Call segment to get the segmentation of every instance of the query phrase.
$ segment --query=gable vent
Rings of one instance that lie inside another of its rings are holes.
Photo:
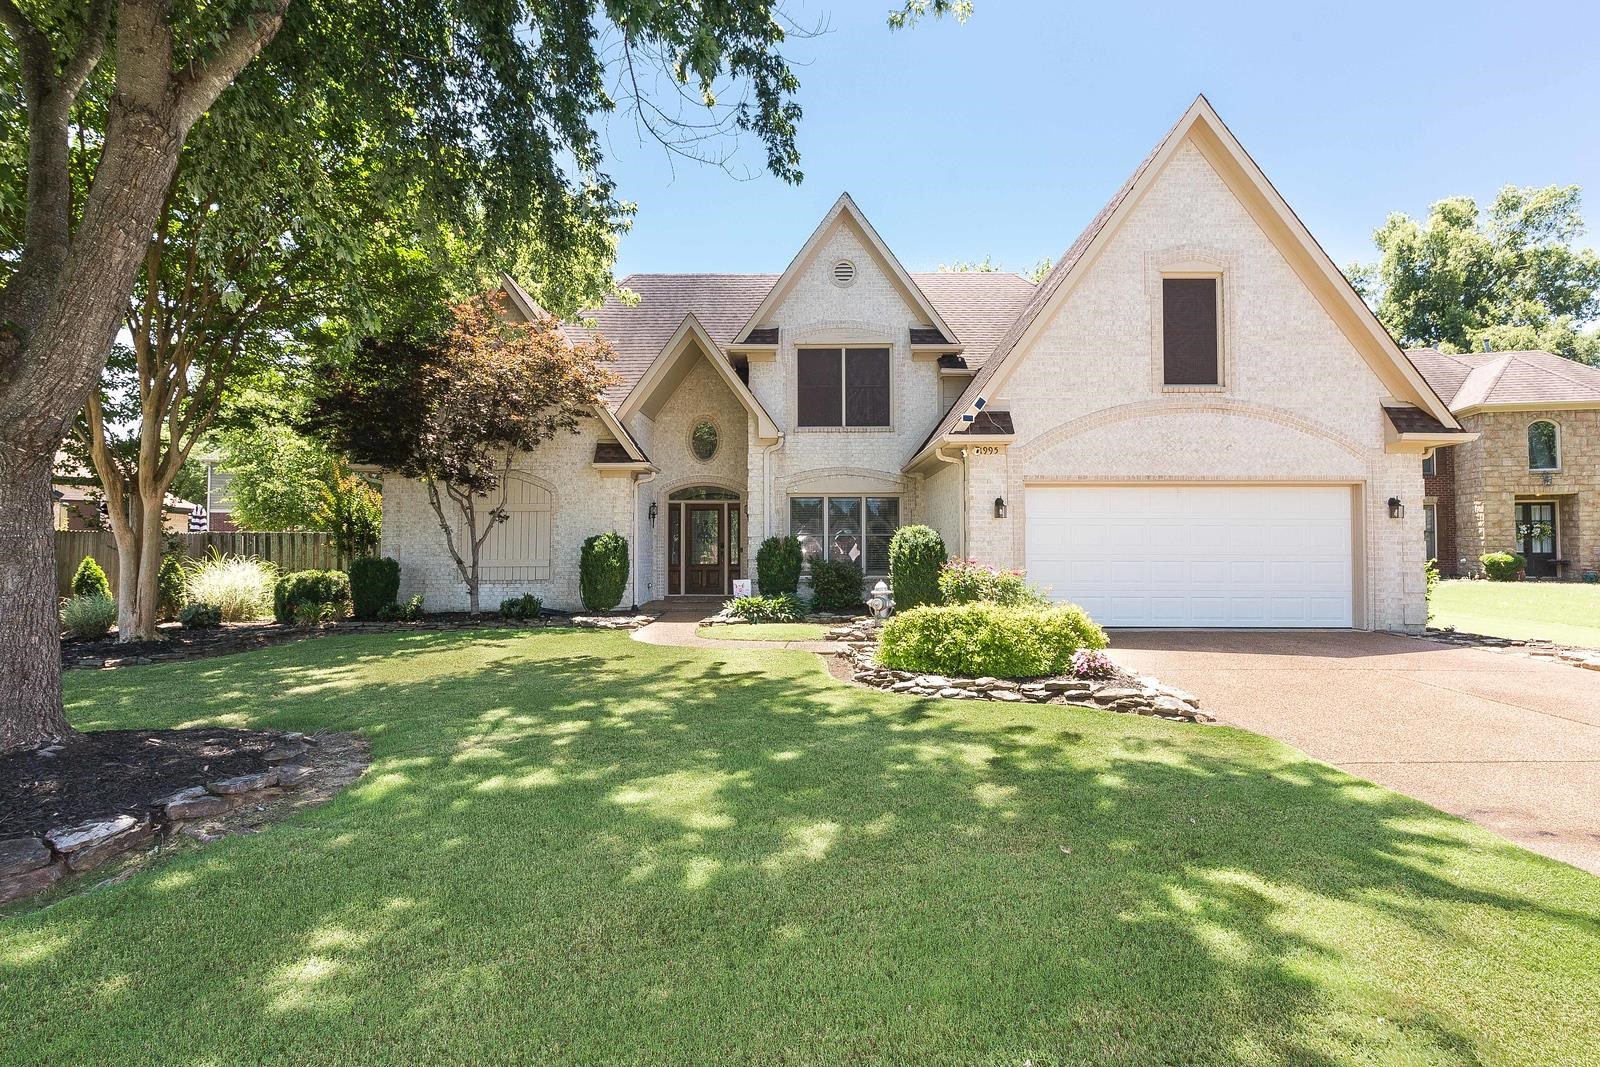
[[[846,287],[852,284],[856,277],[856,267],[850,260],[842,259],[834,264],[831,271],[833,283],[840,287]]]

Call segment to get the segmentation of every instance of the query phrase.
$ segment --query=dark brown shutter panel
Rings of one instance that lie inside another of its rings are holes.
[[[890,425],[890,353],[888,349],[849,349],[846,353],[846,383],[845,396],[846,426],[878,427]]]
[[[798,404],[798,425],[805,427],[836,427],[842,425],[840,353],[838,349],[802,349],[797,352]]]
[[[1217,278],[1165,278],[1163,282],[1163,330],[1164,382],[1169,385],[1219,385],[1217,301]]]

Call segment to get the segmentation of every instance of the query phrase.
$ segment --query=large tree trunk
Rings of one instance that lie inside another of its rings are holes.
[[[62,704],[60,661],[60,630],[54,558],[54,532],[51,517],[51,456],[16,448],[11,441],[0,440],[0,651],[0,753],[37,746],[70,733]]]

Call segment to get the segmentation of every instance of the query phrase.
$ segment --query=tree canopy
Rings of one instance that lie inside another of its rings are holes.
[[[1502,188],[1485,213],[1470,197],[1450,197],[1433,204],[1425,221],[1395,212],[1373,236],[1382,257],[1375,263],[1354,265],[1347,272],[1387,329],[1404,345],[1437,347],[1454,352],[1478,350],[1486,341],[1496,350],[1543,349],[1588,363],[1600,360],[1600,336],[1592,325],[1600,309],[1600,255],[1575,243],[1585,230],[1578,186],[1535,188]]]

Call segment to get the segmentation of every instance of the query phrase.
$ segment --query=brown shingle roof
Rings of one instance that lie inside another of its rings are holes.
[[[1408,350],[1407,356],[1454,412],[1485,405],[1502,405],[1536,407],[1545,404],[1600,404],[1600,369],[1542,351],[1518,351],[1452,354],[1430,349]]]
[[[1011,435],[1015,432],[1012,417],[1009,411],[985,411],[977,413],[972,423],[960,423],[958,428],[954,433],[964,435],[978,436]]]
[[[611,296],[598,308],[583,313],[584,322],[564,326],[574,343],[602,334],[610,341],[618,357],[612,368],[623,381],[606,395],[609,402],[618,403],[641,377],[690,312],[697,317],[713,341],[725,347],[740,340],[736,335],[780,276],[773,274],[634,274],[620,280],[619,285],[639,296],[633,305]],[[970,367],[980,367],[999,336],[1033,291],[1034,285],[1019,275],[997,272],[913,273],[912,278],[956,334]],[[750,335],[766,334],[770,328],[759,328]]]
[[[634,462],[627,450],[621,443],[602,441],[596,443],[592,462],[599,464],[610,464],[629,463]]]
[[[909,331],[911,345],[932,345],[946,344],[950,342],[938,328],[911,327]]]
[[[1443,434],[1460,432],[1446,427],[1431,414],[1413,406],[1385,406],[1383,411],[1398,433],[1416,433]]]
[[[776,345],[779,339],[779,327],[767,327],[752,329],[744,339],[744,343],[760,345]]]

